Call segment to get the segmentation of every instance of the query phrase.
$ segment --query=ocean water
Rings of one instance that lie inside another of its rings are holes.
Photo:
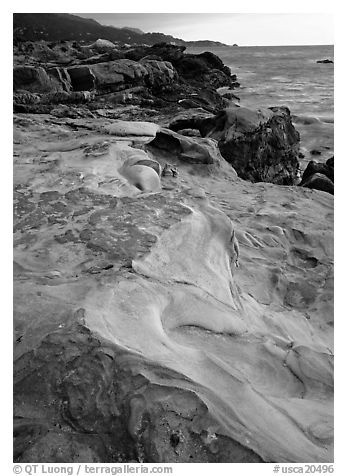
[[[237,75],[241,87],[233,92],[240,98],[240,104],[247,107],[254,108],[282,105],[288,106],[292,114],[294,123],[301,136],[301,149],[305,156],[302,167],[310,160],[324,161],[333,155],[334,139],[334,64],[319,64],[315,61],[328,58],[334,60],[334,50],[332,46],[297,46],[251,47],[225,47],[208,49],[219,56],[231,69],[232,73]],[[206,48],[189,48],[186,52],[199,53],[207,50]],[[321,154],[311,154],[311,150],[318,150]]]

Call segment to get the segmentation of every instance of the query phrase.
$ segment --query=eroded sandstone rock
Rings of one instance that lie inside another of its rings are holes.
[[[155,138],[149,145],[153,147],[165,150],[177,156],[181,160],[188,163],[205,164],[213,164],[218,166],[221,158],[216,141],[212,139],[187,137],[174,132],[169,129],[161,128],[156,134]]]

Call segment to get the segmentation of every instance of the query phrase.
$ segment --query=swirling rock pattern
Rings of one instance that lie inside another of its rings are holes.
[[[331,462],[333,437],[333,286],[332,241],[333,196],[303,188],[247,183],[227,173],[229,165],[223,162],[214,175],[195,172],[194,165],[177,160],[180,177],[162,177],[162,188],[155,193],[141,192],[118,173],[124,162],[134,156],[164,164],[167,157],[159,151],[145,151],[150,136],[109,134],[101,123],[94,130],[63,125],[51,124],[48,116],[15,117],[14,270],[15,274],[14,457],[17,462]],[[234,269],[230,241],[234,230],[240,245],[240,268]]]

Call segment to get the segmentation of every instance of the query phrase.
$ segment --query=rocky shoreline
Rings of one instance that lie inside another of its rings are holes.
[[[235,91],[239,85],[236,77],[214,53],[186,54],[184,46],[167,45],[117,47],[99,39],[89,47],[75,42],[24,42],[14,46],[14,356],[14,461],[19,462],[332,462],[333,433],[333,157],[325,164],[310,163],[300,178],[300,137],[285,106],[253,111],[239,105]]]

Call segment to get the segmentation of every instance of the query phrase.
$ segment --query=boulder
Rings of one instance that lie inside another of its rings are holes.
[[[15,91],[19,90],[28,91],[34,93],[43,93],[55,91],[59,91],[63,90],[63,86],[61,82],[56,78],[51,76],[46,72],[44,68],[40,67],[32,66],[16,66],[13,71],[13,88]]]
[[[192,81],[195,83],[200,82],[209,87],[216,88],[227,86],[233,89],[240,86],[236,79],[236,75],[231,75],[230,68],[224,65],[221,59],[212,53],[208,52],[205,52],[198,55],[191,54],[187,54],[178,62],[174,64],[180,76],[182,76],[185,80]]]
[[[334,170],[334,156],[333,156],[326,161],[326,165],[333,170]]]
[[[66,69],[71,79],[72,86],[74,91],[84,91],[91,90],[95,89],[96,83],[96,78],[93,72],[89,66],[85,65],[79,65],[77,66],[73,66]]]
[[[332,159],[328,159],[327,163],[319,163],[315,161],[310,161],[307,166],[303,174],[302,179],[301,185],[305,182],[313,175],[319,173],[317,174],[322,174],[329,178],[332,182],[334,181],[334,177],[333,158]],[[330,160],[329,165],[328,164],[328,160],[329,162]]]
[[[333,195],[334,193],[334,184],[327,176],[320,173],[314,173],[314,174],[310,176],[307,180],[301,183],[300,185],[307,188],[323,191],[329,193]]]
[[[147,75],[147,70],[139,63],[125,59],[123,59],[114,61],[94,64],[89,66],[95,76],[98,89],[105,90],[114,90],[115,87],[125,83],[131,84],[138,83]]]
[[[295,183],[299,166],[298,157],[298,151],[299,135],[292,123],[289,109],[285,107],[277,107],[255,111],[242,107],[232,106],[212,117],[204,119],[196,118],[186,123],[181,122],[180,126],[199,129],[202,137],[210,137],[216,139],[222,155],[228,162],[232,164],[238,174],[241,178],[255,182],[261,181],[287,185],[291,185]]]
[[[212,164],[219,165],[222,158],[218,149],[217,142],[211,139],[191,137],[184,136],[165,128],[161,128],[156,134],[156,136],[153,141],[148,144],[151,146],[175,154],[179,159],[187,163],[198,164]]]
[[[101,53],[103,53],[107,52],[116,48],[116,45],[110,41],[105,39],[97,39],[93,44],[89,45],[89,49],[90,48],[97,51]]]

